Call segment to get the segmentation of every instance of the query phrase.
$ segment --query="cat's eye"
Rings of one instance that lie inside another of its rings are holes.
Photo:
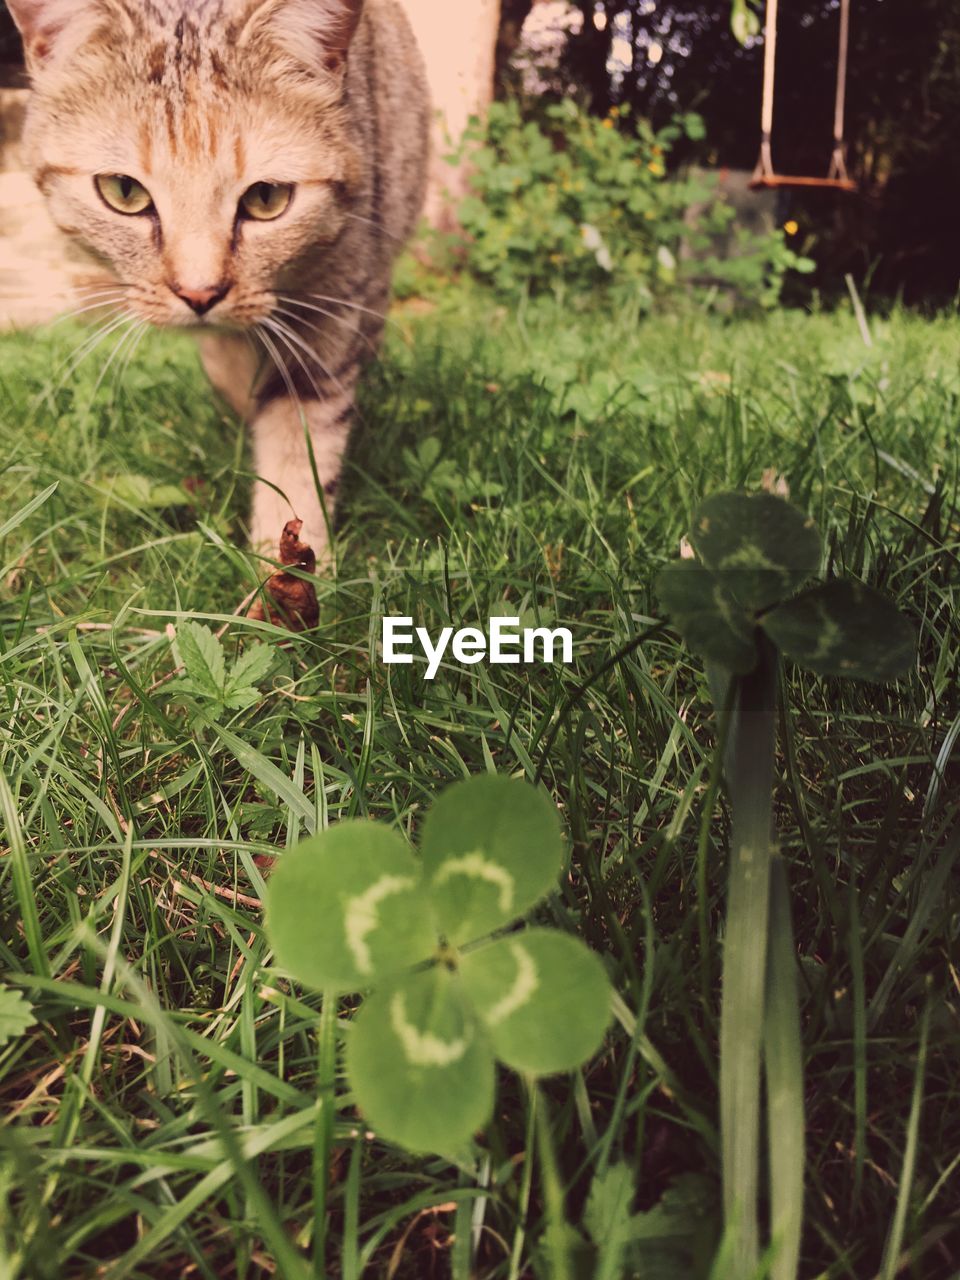
[[[110,208],[122,214],[129,215],[141,214],[153,209],[153,202],[149,193],[143,185],[129,175],[98,175],[95,179],[95,183],[101,197]]]
[[[240,210],[241,216],[260,221],[274,220],[286,211],[291,201],[293,193],[293,184],[258,182],[251,186],[240,199]]]

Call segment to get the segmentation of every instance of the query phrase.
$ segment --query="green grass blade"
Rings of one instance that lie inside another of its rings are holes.
[[[853,1012],[854,1102],[854,1178],[851,1191],[851,1205],[859,1202],[866,1156],[867,1134],[867,1119],[868,1051],[866,991],[858,889],[855,878],[851,877],[848,940],[851,972],[851,996]]]
[[[0,525],[0,539],[5,537],[25,521],[52,496],[59,486],[59,482],[55,482],[44,489],[13,515]]]
[[[771,865],[770,900],[770,936],[768,956],[764,1048],[767,1106],[770,1194],[770,1231],[775,1252],[770,1274],[771,1280],[797,1280],[803,1219],[805,1132],[802,1047],[797,984],[797,965],[786,870],[780,857],[773,857]]]
[[[920,1036],[902,1166],[898,1189],[896,1207],[884,1251],[879,1280],[894,1280],[900,1269],[900,1255],[903,1244],[910,1201],[916,1170],[920,1119],[928,1046],[931,1006],[929,994],[921,1018]]]
[[[344,1220],[341,1267],[342,1280],[360,1280],[361,1274],[359,1232],[359,1204],[363,1157],[363,1141],[359,1137],[352,1145],[345,1189]]]
[[[308,833],[312,835],[315,831],[316,809],[307,796],[274,764],[248,743],[232,732],[218,726],[215,731],[239,764],[290,808],[292,812],[301,818]]]
[[[320,1097],[320,1107],[315,1136],[313,1174],[313,1271],[318,1280],[327,1275],[326,1247],[327,1243],[327,1208],[336,1103],[336,1035],[338,1001],[335,994],[327,992],[323,997],[318,1034],[318,1075],[317,1084]]]
[[[0,811],[9,844],[14,893],[19,911],[31,966],[34,974],[44,979],[50,976],[49,963],[45,946],[28,854],[16,801],[4,772],[0,769]]]

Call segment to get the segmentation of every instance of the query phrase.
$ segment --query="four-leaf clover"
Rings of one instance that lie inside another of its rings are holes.
[[[305,841],[282,856],[267,887],[266,926],[278,963],[296,979],[329,994],[376,988],[354,1019],[347,1041],[346,1070],[356,1101],[367,1120],[382,1136],[416,1151],[453,1151],[489,1120],[493,1108],[495,1059],[531,1076],[574,1069],[597,1051],[610,1018],[611,990],[602,961],[578,939],[551,929],[534,927],[489,938],[528,912],[553,887],[564,863],[564,842],[557,809],[544,793],[516,780],[486,774],[449,787],[435,802],[425,818],[419,859],[400,834],[372,821],[350,819]]]

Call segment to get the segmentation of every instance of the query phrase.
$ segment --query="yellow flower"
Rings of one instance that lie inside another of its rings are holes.
[[[665,172],[664,167],[659,162],[656,161],[648,163],[648,167],[649,171],[656,176],[663,176]]]
[[[614,129],[614,124],[613,119],[607,117],[603,122],[603,127],[606,129]]]
[[[788,235],[792,236],[797,234],[799,230],[799,225],[796,220],[790,219],[784,225],[784,230]]]

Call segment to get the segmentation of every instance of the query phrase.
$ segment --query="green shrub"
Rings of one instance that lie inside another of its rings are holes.
[[[657,132],[643,119],[631,120],[626,108],[615,108],[601,120],[569,100],[544,107],[541,120],[524,119],[517,102],[494,103],[484,121],[474,120],[452,161],[458,163],[468,154],[472,172],[471,193],[459,206],[459,219],[466,237],[463,252],[467,271],[505,296],[556,289],[630,288],[647,305],[681,287],[698,288],[701,279],[715,292],[734,292],[742,301],[767,306],[776,305],[786,270],[813,268],[788,247],[781,232],[760,236],[737,235],[736,256],[727,260],[702,256],[735,215],[721,198],[714,198],[710,183],[667,176],[670,151],[681,138],[701,139],[704,125],[696,114],[679,115],[671,125]],[[694,227],[684,220],[692,204],[705,207]]]

